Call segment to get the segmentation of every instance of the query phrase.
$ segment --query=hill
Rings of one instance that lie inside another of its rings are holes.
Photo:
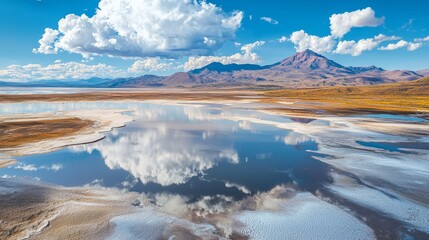
[[[223,87],[234,86],[250,88],[262,88],[266,87],[273,88],[307,88],[329,86],[349,86],[370,85],[403,81],[415,80],[423,76],[411,71],[403,70],[387,71],[376,66],[362,67],[346,67],[310,50],[307,50],[296,54],[272,65],[262,66],[247,64],[240,65],[236,64],[225,65],[220,63],[213,63],[205,67],[184,73],[176,74],[169,77],[163,84],[164,86],[211,87]]]

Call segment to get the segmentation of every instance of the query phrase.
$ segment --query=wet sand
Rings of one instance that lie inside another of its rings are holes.
[[[16,147],[30,143],[45,140],[49,140],[78,133],[84,129],[92,126],[94,122],[77,118],[69,118],[52,115],[53,116],[47,116],[41,117],[37,116],[33,117],[27,116],[17,116],[17,118],[2,119],[0,123],[0,149]]]
[[[131,117],[122,114],[121,111],[113,110],[82,110],[84,111],[61,112],[54,114],[16,114],[0,116],[0,152],[5,159],[0,158],[0,166],[4,167],[13,163],[13,157],[39,153],[50,152],[68,146],[94,142],[104,138],[103,132],[109,131],[113,128],[122,127],[128,122],[132,121]]]

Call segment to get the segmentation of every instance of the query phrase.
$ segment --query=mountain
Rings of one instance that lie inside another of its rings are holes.
[[[230,72],[242,70],[260,70],[268,67],[254,64],[231,64],[225,65],[221,63],[217,62],[214,62],[202,68],[190,71],[190,73],[194,74],[198,74],[209,71],[224,72]]]
[[[167,77],[158,76],[154,75],[144,75],[139,77],[133,78],[120,78],[107,81],[104,82],[96,85],[93,87],[106,88],[131,88],[152,87],[160,87],[164,85],[161,82]]]
[[[338,70],[348,72],[350,71],[347,68],[333,61],[328,59],[325,57],[310,50],[305,50],[281,61],[273,66],[274,69],[290,69],[317,70],[332,70],[336,71]]]
[[[372,66],[366,67],[353,67],[351,66],[347,68],[349,69],[355,73],[360,73],[372,71],[377,71],[381,72],[385,71],[385,70],[379,67],[377,67],[373,65]]]
[[[427,69],[423,70],[417,71],[417,73],[423,76],[429,76],[429,69]]]
[[[186,72],[180,72],[167,76],[146,75],[134,78],[103,79],[95,78],[85,80],[65,82],[63,81],[44,81],[24,83],[0,83],[0,86],[29,86],[78,87],[111,88],[168,87],[219,88],[229,88],[233,87],[246,88],[308,88],[328,86],[355,86],[370,85],[408,81],[419,79],[424,75],[429,75],[429,71],[427,70],[416,73],[416,72],[405,70],[399,70],[389,71],[375,66],[361,67],[347,67],[338,63],[310,50],[305,50],[271,65],[263,66],[252,64],[224,64],[215,62],[201,68]]]
[[[411,71],[388,71],[375,66],[363,67],[346,67],[310,50],[307,50],[296,54],[272,65],[264,66],[245,64],[244,65],[234,64],[225,65],[220,63],[212,63],[202,68],[184,73],[177,73],[164,80],[163,85],[173,87],[177,86],[184,87],[235,87],[258,88],[300,88],[345,85],[343,86],[369,85],[414,80],[423,76]]]

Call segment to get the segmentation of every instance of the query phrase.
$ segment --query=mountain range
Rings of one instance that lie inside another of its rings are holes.
[[[95,78],[84,80],[69,82],[55,80],[20,83],[0,82],[0,86],[20,86],[59,87],[85,87],[108,88],[128,88],[151,87],[227,87],[254,88],[303,88],[329,86],[350,86],[371,85],[415,80],[427,75],[429,75],[429,69],[416,72],[407,70],[399,70],[389,71],[375,66],[363,67],[346,67],[310,50],[306,50],[298,53],[281,61],[271,65],[263,66],[251,64],[224,64],[216,62],[208,65],[204,67],[187,72],[180,72],[167,76],[145,75],[139,77],[111,79],[103,79]]]

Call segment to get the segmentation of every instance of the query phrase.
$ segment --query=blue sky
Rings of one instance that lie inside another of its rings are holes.
[[[60,0],[0,0],[0,33],[2,40],[0,46],[0,81],[19,81],[49,79],[59,79],[70,80],[95,76],[106,77],[133,76],[152,73],[165,74],[192,69],[213,61],[245,63],[271,64],[307,48],[314,50],[344,65],[364,66],[375,65],[388,69],[406,69],[417,70],[429,68],[429,18],[427,12],[429,4],[419,0],[400,1],[393,3],[387,0],[363,1],[315,0],[311,1],[245,0],[209,0],[204,3],[184,0]],[[335,21],[329,20],[334,14],[338,15]],[[51,31],[45,32],[46,27]]]

